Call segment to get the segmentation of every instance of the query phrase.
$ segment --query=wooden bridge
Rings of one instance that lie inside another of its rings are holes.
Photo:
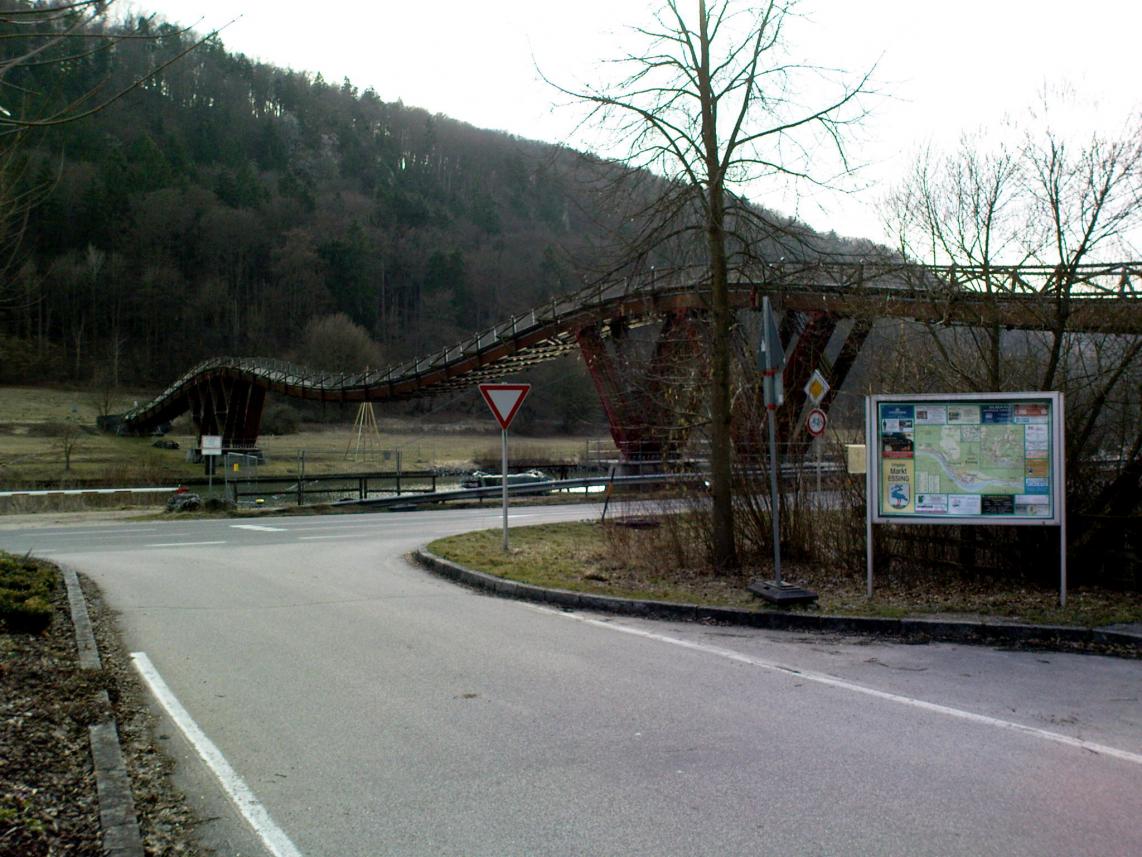
[[[628,330],[657,323],[660,330],[649,366],[700,358],[710,292],[704,269],[679,269],[598,285],[555,299],[438,352],[380,370],[351,375],[322,373],[273,359],[219,357],[200,363],[152,400],[122,415],[122,430],[143,434],[189,410],[200,435],[221,435],[226,449],[255,445],[266,391],[321,402],[399,401],[456,390],[501,377],[579,349],[593,377],[620,451],[627,457],[659,457],[679,441],[662,406],[669,373],[648,371],[641,386],[626,383],[623,350]],[[778,422],[783,434],[790,436],[805,403],[802,388],[815,368],[822,370],[836,395],[876,319],[897,318],[937,324],[1115,334],[1142,334],[1142,263],[1091,265],[1065,270],[1046,267],[937,268],[893,263],[836,262],[763,265],[730,285],[730,301],[737,310],[756,309],[766,295],[783,315],[782,336],[788,355],[784,381],[788,394]]]

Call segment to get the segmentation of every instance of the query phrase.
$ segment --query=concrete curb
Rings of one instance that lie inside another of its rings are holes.
[[[912,641],[931,641],[991,645],[1013,645],[1066,650],[1123,647],[1142,657],[1142,635],[1110,629],[923,619],[835,616],[767,610],[751,610],[628,599],[540,587],[508,580],[473,570],[439,557],[422,547],[413,552],[414,559],[424,567],[442,577],[497,596],[548,604],[567,609],[580,609],[666,620],[735,625],[776,630],[810,631],[857,635],[887,636]]]
[[[89,726],[89,736],[103,836],[103,854],[109,857],[144,857],[144,849],[130,787],[130,780],[123,761],[116,720],[111,714],[111,701],[105,689],[96,694],[101,707],[109,715],[97,723]],[[80,669],[101,670],[102,666],[90,619],[78,577],[73,569],[60,567],[67,588],[69,604],[76,638]]]
[[[102,666],[85,601],[76,573],[72,568],[60,567],[66,585],[71,615],[76,636],[79,664],[81,669],[100,670]]]

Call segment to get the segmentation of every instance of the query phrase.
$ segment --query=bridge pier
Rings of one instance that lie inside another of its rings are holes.
[[[198,436],[200,447],[202,435],[221,435],[223,449],[251,448],[256,445],[265,398],[265,389],[244,378],[218,373],[200,377],[187,391],[191,414]]]
[[[602,334],[602,324],[580,328],[576,335],[580,350],[606,413],[613,440],[625,461],[660,461],[676,457],[685,446],[693,419],[701,405],[696,375],[708,374],[700,357],[702,350],[702,333],[696,312],[679,309],[666,314],[649,361],[638,367],[627,336],[626,320],[621,317],[608,321],[611,349]]]
[[[640,360],[628,342],[626,323],[621,317],[579,329],[576,338],[608,419],[611,434],[623,460],[631,462],[677,458],[688,443],[691,426],[701,422],[710,373],[703,346],[707,339],[705,313],[693,310],[677,310],[666,313],[649,359]],[[835,398],[871,328],[871,321],[857,321],[834,346],[840,319],[827,311],[785,311],[780,331],[788,353],[784,375],[785,403],[776,414],[779,441],[788,460],[799,460],[807,454],[813,441],[800,425],[807,398],[804,389],[814,370],[820,370],[831,387],[821,405],[827,408]],[[734,416],[734,442],[739,454],[764,458],[763,428],[767,413],[747,396],[739,397]],[[751,385],[755,371],[754,343],[744,343],[739,358],[746,383]],[[829,360],[829,350],[836,351],[836,360]]]

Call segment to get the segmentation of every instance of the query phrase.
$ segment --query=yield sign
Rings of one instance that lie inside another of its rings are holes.
[[[480,392],[502,428],[506,431],[530,390],[530,384],[503,384],[485,383],[479,385]]]

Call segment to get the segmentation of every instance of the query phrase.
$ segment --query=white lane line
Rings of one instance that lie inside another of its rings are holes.
[[[369,521],[369,522],[349,524],[323,525],[316,525],[294,526],[289,528],[291,532],[313,531],[317,530],[326,531],[338,530],[367,529],[371,531],[376,529],[376,521]]]
[[[215,775],[230,798],[273,857],[302,857],[301,853],[285,833],[278,827],[262,804],[229,764],[218,749],[193,720],[165,683],[145,653],[136,652],[130,654],[135,666],[160,704],[190,742],[198,754]]]
[[[155,527],[145,528],[107,528],[87,530],[53,530],[49,531],[41,530],[36,534],[58,539],[75,538],[90,538],[95,536],[120,538],[125,535],[133,535],[152,532],[159,532],[161,528]]]
[[[326,540],[349,539],[372,535],[368,531],[361,533],[349,533],[311,536],[300,536],[297,540]]]
[[[162,543],[155,543],[146,545],[146,547],[157,548],[198,546],[227,544],[225,540],[217,540],[215,541],[202,541],[184,542]]]
[[[231,528],[262,532],[286,532],[288,528],[280,527],[273,527],[261,525],[245,524],[240,525],[230,525]]]
[[[876,689],[824,674],[803,670],[743,654],[735,651],[584,616],[544,607],[532,606],[537,610],[599,627],[704,653],[824,685],[968,721],[1012,731],[1133,763],[1142,765],[1142,755],[1128,751],[1009,721]]]

